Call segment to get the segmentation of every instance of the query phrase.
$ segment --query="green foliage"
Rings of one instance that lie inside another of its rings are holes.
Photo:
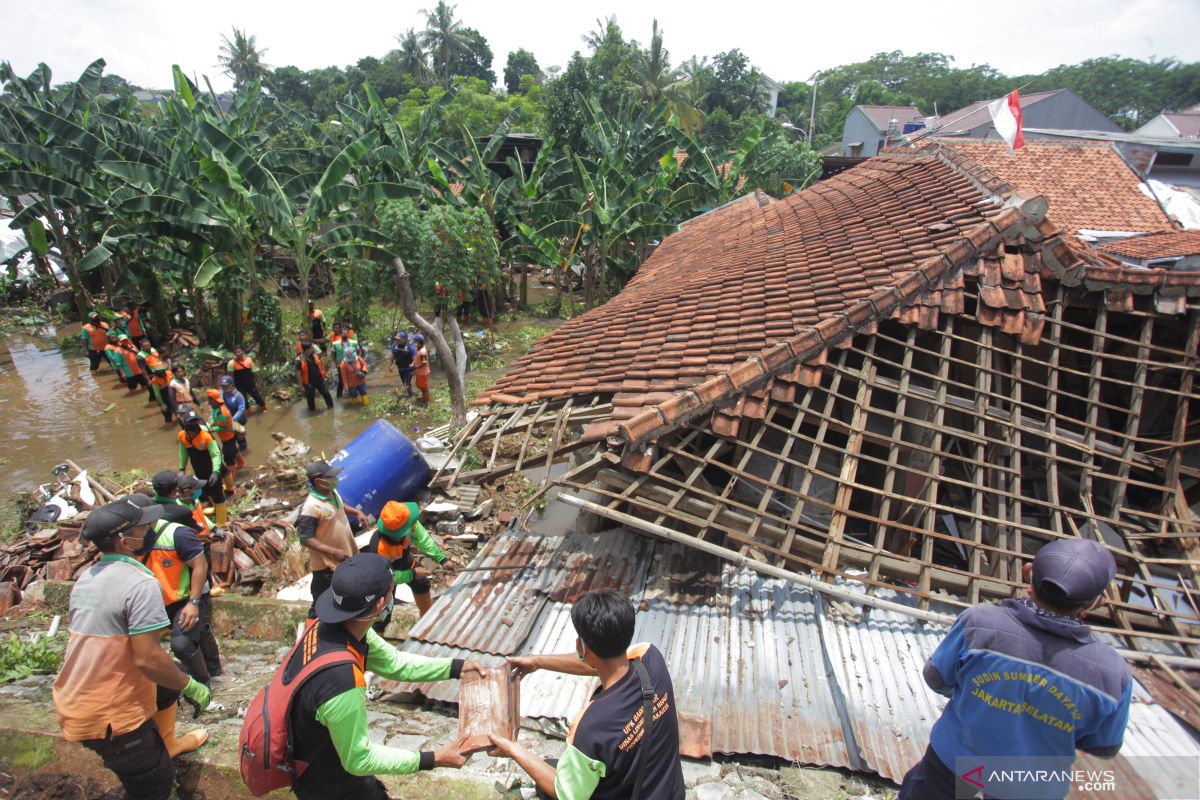
[[[453,297],[461,292],[469,296],[479,283],[494,287],[499,281],[499,252],[493,224],[484,209],[477,207],[458,208],[447,205],[439,205],[423,211],[409,200],[385,204],[380,211],[380,227],[391,248],[404,259],[407,271],[413,276],[413,284],[419,295],[431,300],[435,297],[434,286],[439,281]]]
[[[508,54],[504,72],[504,79],[505,87],[509,94],[524,93],[529,91],[522,87],[522,78],[528,76],[536,83],[540,83],[543,76],[533,53],[528,50],[521,48]]]
[[[0,645],[0,684],[7,684],[29,677],[34,674],[47,674],[57,672],[61,666],[65,649],[64,637],[39,637],[37,641],[32,643],[21,638],[13,631]]]
[[[284,342],[282,316],[278,296],[261,287],[256,287],[250,297],[250,322],[257,345],[257,352],[259,360],[266,363],[278,362],[286,358],[287,352]]]
[[[374,262],[357,259],[340,259],[335,262],[336,284],[336,306],[333,318],[339,321],[348,321],[360,334],[371,329],[370,310],[374,299],[381,296],[385,290],[389,293],[394,292],[394,278],[386,283],[381,279],[381,265]]]
[[[8,544],[15,540],[20,534],[26,521],[39,506],[39,502],[32,492],[24,491],[7,493],[0,501],[0,544]]]

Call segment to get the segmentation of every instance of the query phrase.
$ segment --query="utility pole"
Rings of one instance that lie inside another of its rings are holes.
[[[815,123],[815,113],[817,90],[820,81],[816,79],[814,74],[813,80],[811,108],[807,134],[807,144],[811,147]]]

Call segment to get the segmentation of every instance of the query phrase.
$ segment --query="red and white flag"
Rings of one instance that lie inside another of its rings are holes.
[[[1016,148],[1022,147],[1024,143],[1021,120],[1021,112],[1019,90],[1015,90],[1006,96],[989,103],[988,108],[994,127],[999,135],[1008,145],[1009,155],[1013,153]]]

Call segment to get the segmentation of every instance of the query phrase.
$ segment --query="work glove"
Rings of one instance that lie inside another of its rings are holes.
[[[182,691],[183,696],[193,709],[193,719],[196,719],[202,711],[208,707],[211,699],[211,690],[205,685],[195,680],[195,678],[189,678],[189,681]]]
[[[205,486],[210,488],[216,485],[220,480],[220,473],[215,472],[210,475],[206,481]]]

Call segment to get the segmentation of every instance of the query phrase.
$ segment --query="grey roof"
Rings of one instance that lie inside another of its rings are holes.
[[[1186,141],[1181,138],[1143,135],[1135,132],[1120,132],[1066,129],[1050,129],[1023,127],[1025,133],[1069,139],[1080,139],[1152,146],[1177,152],[1200,152],[1200,141]],[[940,131],[936,135],[943,135]]]
[[[1163,112],[1162,116],[1168,120],[1176,129],[1181,137],[1188,138],[1200,138],[1200,112]]]
[[[991,116],[987,106],[997,98],[977,101],[953,112],[943,115],[934,127],[941,134],[948,134],[958,131],[969,131],[991,122]],[[1049,91],[1024,94],[1020,96],[1020,106],[1022,110],[1067,90],[1059,89]]]
[[[916,106],[859,105],[854,107],[860,109],[872,120],[878,130],[882,132],[887,130],[892,119],[894,119],[901,125],[909,121],[920,119],[925,116]]]
[[[412,630],[400,649],[432,656],[467,658],[496,667],[510,654],[572,652],[575,638],[570,621],[570,605],[581,592],[604,585],[628,593],[639,610],[635,640],[655,643],[669,662],[680,712],[711,721],[713,752],[770,755],[802,763],[873,771],[896,782],[921,757],[944,701],[923,684],[920,668],[946,630],[897,613],[833,602],[819,593],[727,563],[682,546],[649,539],[622,529],[596,534],[547,535],[509,531],[492,538],[472,566],[529,565],[516,572],[463,572]],[[520,715],[565,723],[577,714],[597,686],[597,680],[539,671],[523,679]],[[1134,752],[1159,751],[1200,756],[1200,748],[1179,724],[1140,690],[1126,743]],[[422,693],[436,701],[456,702],[457,685],[450,683],[388,685],[397,691]],[[882,589],[878,594],[900,602],[909,602],[897,593]]]

